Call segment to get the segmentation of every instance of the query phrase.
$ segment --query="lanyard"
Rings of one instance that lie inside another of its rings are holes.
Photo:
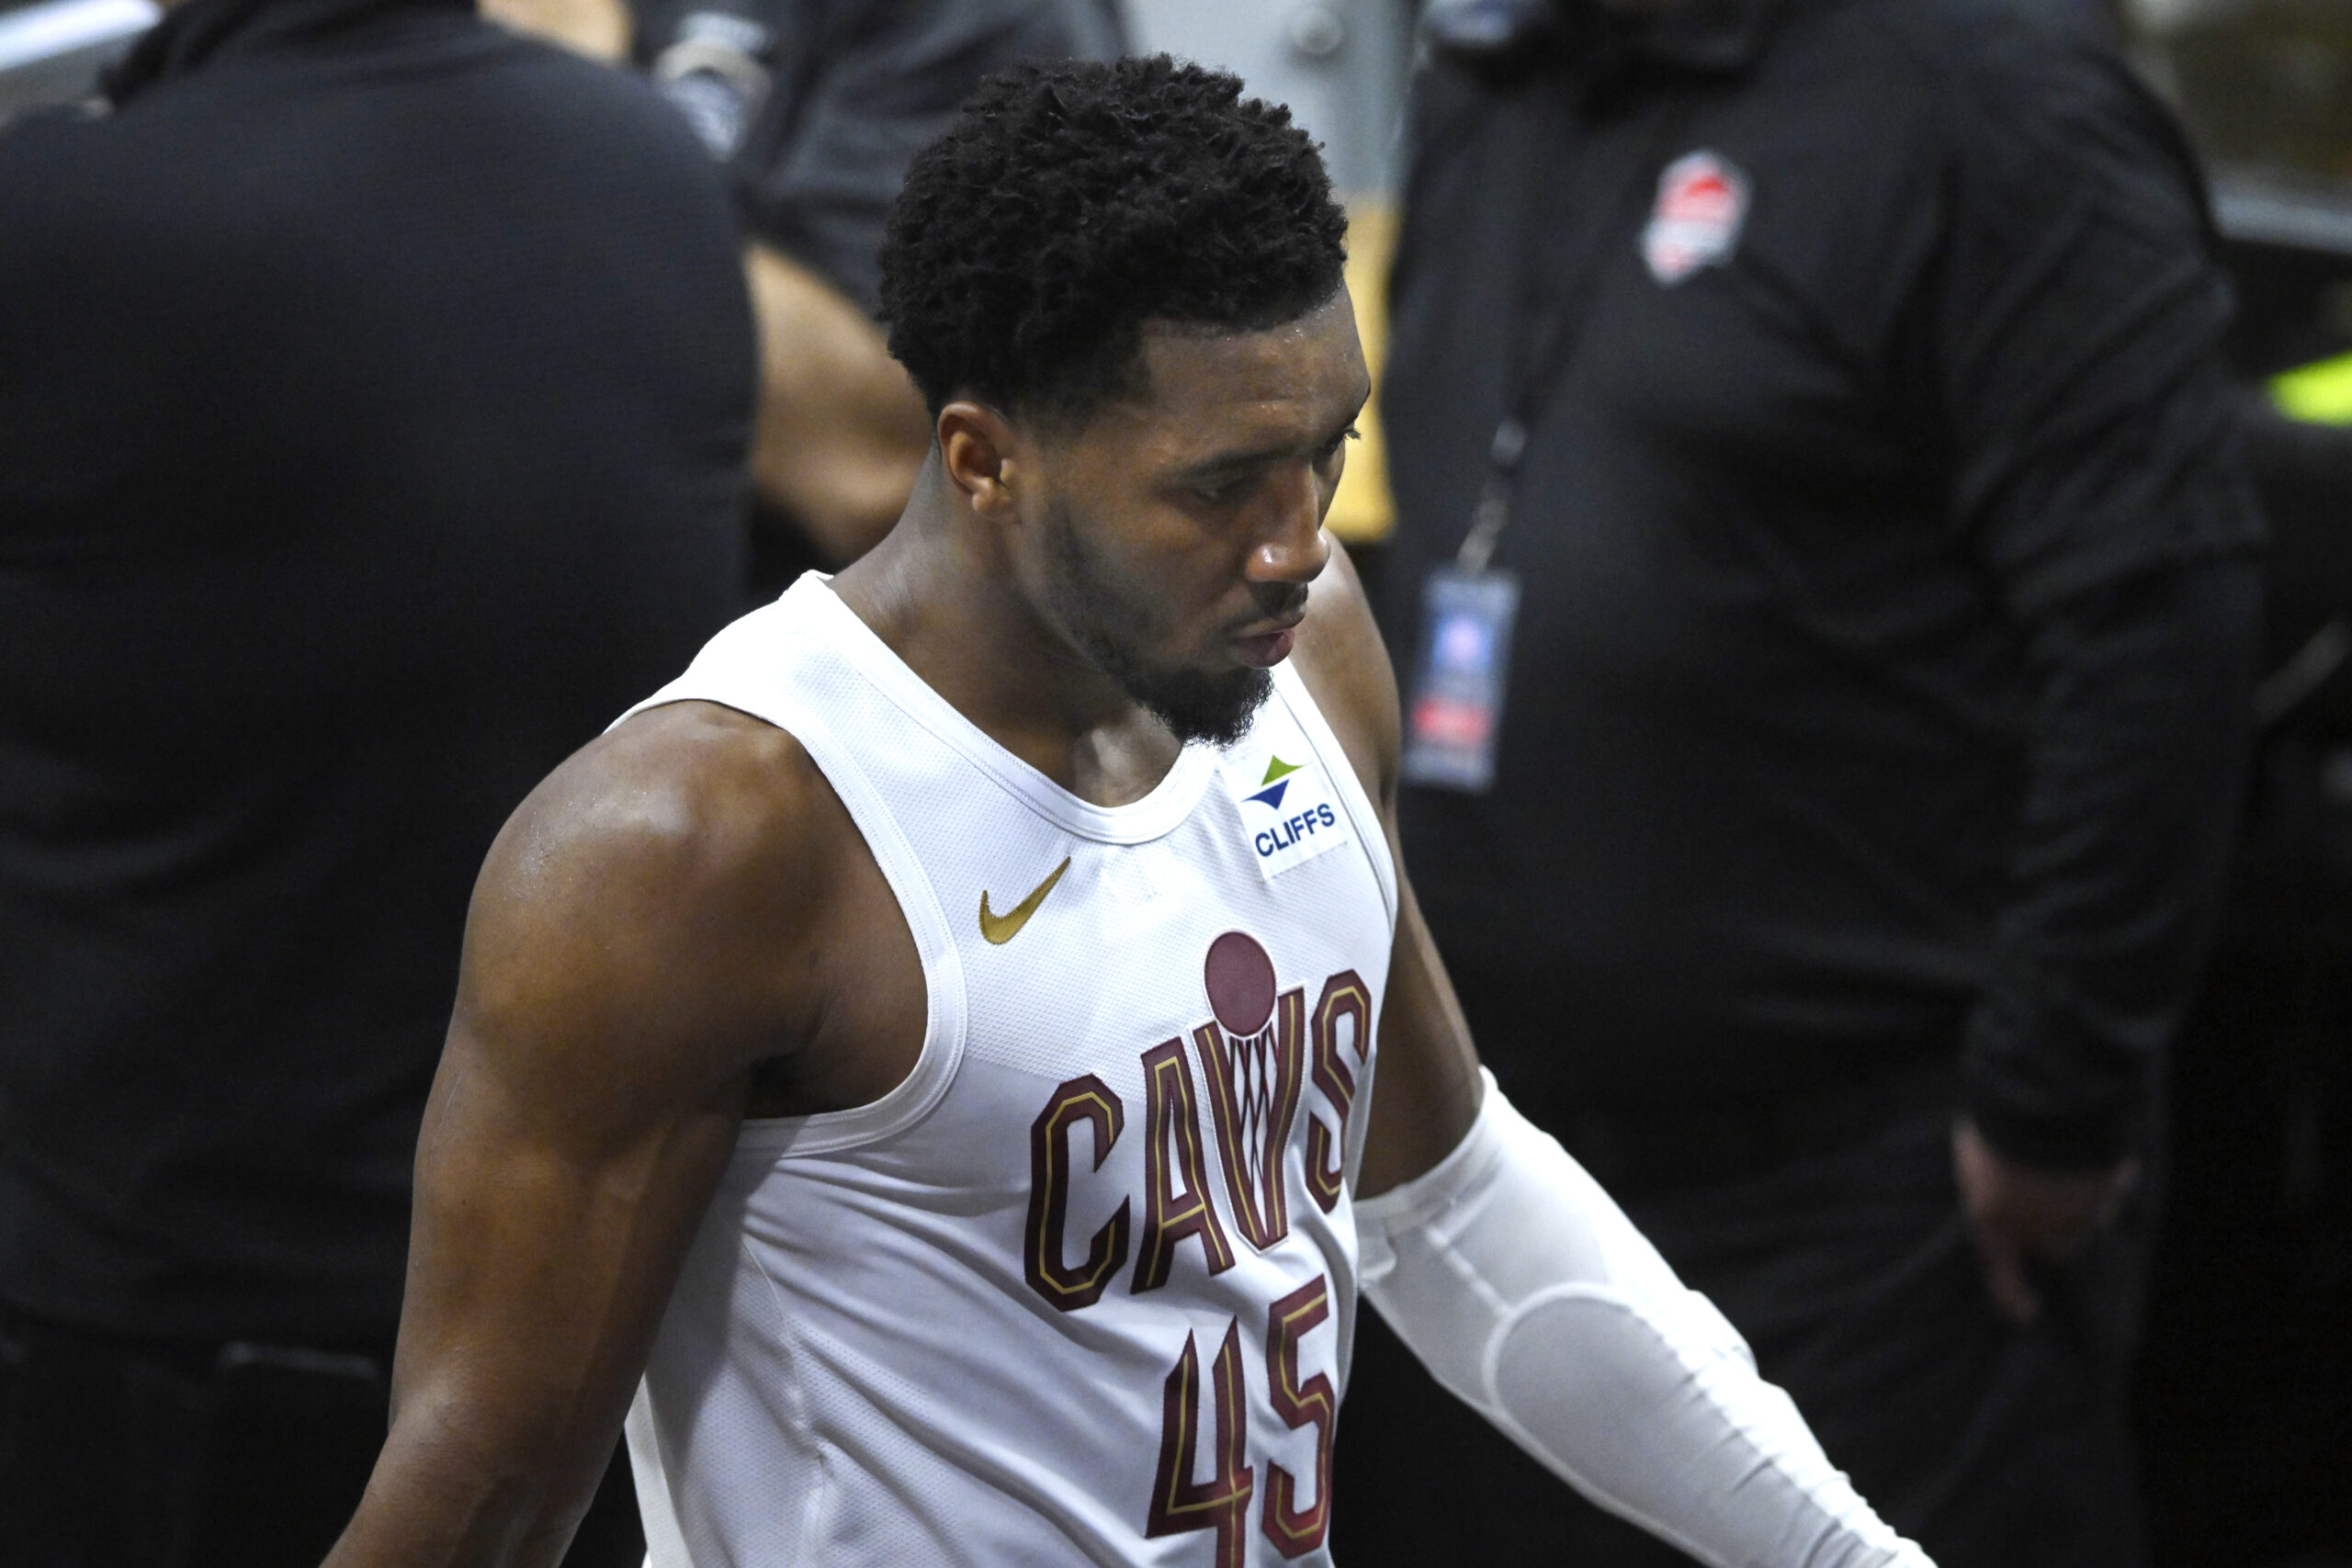
[[[1588,228],[1581,248],[1560,268],[1544,266],[1547,211],[1539,198],[1525,202],[1521,272],[1523,312],[1533,328],[1512,360],[1505,413],[1491,439],[1486,478],[1455,561],[1460,570],[1473,577],[1484,572],[1511,519],[1518,471],[1533,422],[1566,375],[1592,312],[1592,307],[1610,264],[1621,256],[1619,242],[1623,227],[1638,221],[1653,199],[1665,158],[1690,126],[1698,104],[1687,96],[1661,112],[1607,206],[1607,217]],[[1532,196],[1544,190],[1540,176],[1527,180]]]

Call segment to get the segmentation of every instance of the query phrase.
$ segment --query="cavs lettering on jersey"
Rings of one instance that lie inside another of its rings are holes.
[[[929,1018],[919,1066],[883,1100],[845,1112],[747,1123],[668,1308],[627,1427],[654,1567],[1326,1563],[1331,1443],[1354,1321],[1356,1242],[1348,1186],[1360,1152],[1396,907],[1395,877],[1374,810],[1296,674],[1283,666],[1248,737],[1227,751],[1192,745],[1145,799],[1106,809],[1068,794],[993,742],[918,679],[815,575],[722,633],[654,703],[702,698],[764,718],[795,735],[842,797],[894,892],[920,953]]]

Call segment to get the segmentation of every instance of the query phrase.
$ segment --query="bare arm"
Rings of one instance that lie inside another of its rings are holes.
[[[630,15],[619,0],[485,0],[480,8],[485,17],[515,32],[544,38],[591,58],[607,62],[619,62],[628,54],[631,25]]]
[[[736,1140],[753,1065],[805,1034],[807,965],[788,963],[801,939],[793,912],[820,905],[828,872],[807,828],[830,800],[794,799],[793,743],[737,716],[682,705],[639,719],[572,760],[526,802],[495,844],[474,895],[456,1013],[421,1133],[408,1287],[394,1374],[394,1424],[364,1499],[329,1564],[551,1564],[559,1561],[602,1472],[684,1255]]]
[[[1401,751],[1400,711],[1395,676],[1351,562],[1335,543],[1331,564],[1315,584],[1295,653],[1300,673],[1343,745],[1379,812],[1399,885],[1400,910],[1379,1029],[1380,1063],[1358,1192],[1364,1197],[1380,1193],[1429,1171],[1458,1145],[1477,1114],[1481,1092],[1477,1058],[1464,1015],[1414,898],[1397,837],[1396,802]]]
[[[931,442],[931,424],[921,396],[888,352],[882,334],[857,305],[814,274],[773,248],[753,242],[744,257],[759,334],[760,386],[752,458],[752,478],[762,496],[802,525],[829,565],[843,565],[864,554],[897,522]],[[617,0],[484,0],[483,14],[513,30],[548,39],[593,58],[617,62],[628,53],[632,18]]]
[[[831,563],[846,564],[869,549],[896,523],[932,442],[931,424],[921,398],[904,370],[890,357],[882,334],[852,301],[802,266],[768,247],[753,243],[746,258],[760,336],[761,389],[752,457],[753,479],[763,496],[798,520]]]

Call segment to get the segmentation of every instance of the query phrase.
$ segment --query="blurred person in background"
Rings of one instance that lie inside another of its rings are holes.
[[[1117,58],[1123,37],[1114,0],[646,0],[633,10],[633,53],[729,170],[751,241],[747,262],[761,333],[762,394],[752,462],[762,513],[754,544],[757,595],[773,596],[809,567],[835,568],[863,555],[899,516],[932,439],[924,404],[876,327],[882,224],[914,152],[941,131],[985,75],[1027,60]]]
[[[187,0],[134,47],[95,106],[32,114],[0,131],[0,1559],[32,1566],[315,1563],[356,1504],[387,1420],[387,1368],[401,1293],[416,1131],[448,1015],[469,885],[493,832],[531,784],[741,608],[744,478],[756,350],[724,185],[673,112],[641,84],[485,25],[462,0]]]
[[[2127,1565],[2145,1561],[2121,1396],[2143,1270],[2161,1058],[2199,976],[2242,767],[2258,616],[2258,525],[2237,468],[2233,391],[2217,353],[2229,311],[2199,175],[2169,117],[2104,46],[2052,9],[1986,0],[1490,0],[1438,6],[1418,102],[1384,406],[1401,526],[1385,581],[1387,623],[1409,682],[1405,842],[1429,872],[1422,902],[1498,1078],[1616,1194],[1685,1279],[1721,1305],[1863,1492],[1948,1568]],[[1514,1453],[1455,1415],[1388,1338],[1366,1331],[1340,1451],[1344,1562],[1422,1561],[1656,1562],[1664,1549],[1524,1484]]]

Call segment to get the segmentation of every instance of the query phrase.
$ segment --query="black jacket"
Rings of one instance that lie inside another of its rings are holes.
[[[67,1322],[144,1336],[337,1343],[387,1338],[399,1311],[415,1127],[447,1021],[469,886],[500,822],[545,773],[685,660],[737,608],[754,344],[727,194],[677,115],[638,82],[492,28],[447,0],[187,0],[110,77],[110,112],[43,112],[0,131],[0,1301]]]
[[[2107,49],[2000,0],[1695,0],[1644,24],[1575,4],[1555,33],[1484,65],[1442,57],[1420,84],[1384,406],[1401,523],[1385,610],[1404,665],[1415,657],[1420,576],[1460,545],[1537,315],[1566,298],[1581,328],[1572,358],[1539,389],[1512,522],[1495,559],[1525,583],[1493,794],[1408,791],[1403,823],[1431,924],[1453,961],[1549,987],[1557,1024],[1542,1043],[1561,1098],[1740,1102],[1935,1061],[1965,1060],[1969,1108],[2010,1153],[2058,1164],[2101,1162],[2129,1145],[2203,952],[2247,728],[2259,528],[2236,462],[2235,397],[2218,354],[2229,313],[2196,168],[2170,118]]]

